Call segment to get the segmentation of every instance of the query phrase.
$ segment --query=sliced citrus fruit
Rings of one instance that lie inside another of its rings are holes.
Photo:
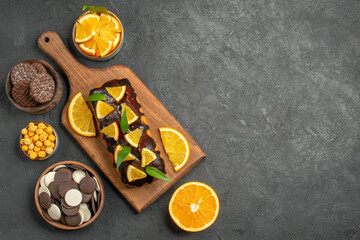
[[[171,161],[175,171],[179,170],[185,165],[188,160],[190,153],[189,145],[185,137],[178,131],[172,128],[166,127],[161,127],[163,128],[159,128],[160,134],[164,148],[168,156],[170,161]]]
[[[122,99],[125,94],[126,90],[126,86],[120,86],[116,87],[106,87],[107,92],[118,102]]]
[[[117,146],[114,152],[114,161],[116,165],[117,162],[117,158],[119,153],[122,149],[123,147],[121,145],[117,145]],[[130,154],[124,159],[124,161],[128,161],[136,159],[136,158],[132,153],[128,153]]]
[[[96,132],[95,127],[93,120],[93,115],[91,111],[84,100],[80,92],[74,96],[71,101],[69,105],[68,112],[68,116],[71,127],[78,133],[81,135],[86,136],[96,136]]]
[[[100,17],[96,14],[88,14],[84,15],[78,19],[78,22],[82,24],[82,23],[87,22],[89,25],[92,31],[93,36],[96,32],[97,32],[99,27],[99,23]]]
[[[85,21],[82,23],[78,22],[76,25],[75,36],[75,42],[78,43],[83,43],[91,39],[93,36],[92,30],[88,22],[86,21]]]
[[[98,119],[102,119],[103,118],[109,114],[114,111],[114,108],[108,104],[102,101],[98,101],[96,105],[96,114]]]
[[[127,178],[129,182],[135,181],[136,180],[145,178],[147,175],[146,173],[131,165],[129,165],[127,169]]]
[[[182,185],[175,191],[170,200],[169,205],[169,212],[171,217],[176,224],[182,229],[186,231],[192,232],[196,232],[204,230],[210,226],[214,223],[218,215],[220,206],[218,197],[215,191],[209,186],[203,183],[199,182],[189,182]]]
[[[111,20],[112,22],[111,16],[107,14],[103,13],[101,13],[100,16],[99,24],[99,28],[101,28],[105,26],[110,23]]]
[[[92,39],[89,40],[83,43],[79,44],[79,47],[86,53],[90,55],[95,55],[96,53],[96,42]]]
[[[142,150],[141,155],[141,167],[145,167],[146,166],[152,162],[157,158],[157,156],[154,152],[149,149],[144,147]]]
[[[105,39],[101,37],[98,34],[93,37],[95,42],[96,42],[97,46],[97,48],[99,51],[100,56],[103,57],[105,56],[111,51],[113,42],[112,41],[108,41]]]
[[[105,40],[113,42],[112,48],[111,50],[115,49],[119,43],[121,38],[121,37],[120,33],[115,32],[111,31],[100,30],[100,36]]]
[[[102,27],[101,29],[105,31],[120,32],[122,30],[120,24],[117,19],[112,16],[110,16],[111,20],[108,24]]]
[[[131,124],[135,122],[139,117],[134,113],[130,107],[131,106],[125,105],[127,104],[122,104],[122,115],[126,109],[126,113],[128,124]]]
[[[136,147],[138,146],[139,142],[143,132],[143,129],[139,128],[135,129],[137,130],[132,131],[124,136],[127,141],[131,146]]]
[[[113,122],[113,123],[109,125],[101,130],[99,131],[101,132],[109,137],[113,138],[116,142],[119,138],[119,127],[117,123],[115,122]]]

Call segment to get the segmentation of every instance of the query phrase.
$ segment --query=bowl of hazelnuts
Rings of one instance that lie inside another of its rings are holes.
[[[58,145],[58,136],[56,132],[51,125],[43,122],[30,122],[26,127],[21,130],[19,141],[21,150],[26,156],[32,160],[44,160],[50,157],[54,154],[57,149]]]

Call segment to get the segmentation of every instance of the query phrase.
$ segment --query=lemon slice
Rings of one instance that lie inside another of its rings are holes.
[[[119,138],[119,127],[117,123],[115,122],[111,124],[99,131],[101,132],[109,137],[113,138],[116,142]]]
[[[107,92],[118,102],[122,99],[125,94],[126,90],[126,86],[120,86],[116,87],[106,87]]]
[[[114,108],[106,103],[102,101],[98,101],[96,107],[96,114],[98,119],[102,119],[103,118],[109,114],[114,111]]]
[[[146,166],[152,162],[156,159],[157,159],[157,155],[152,151],[149,149],[144,147],[142,150],[141,155],[141,167],[145,167]]]
[[[146,173],[131,165],[129,165],[127,169],[127,178],[129,182],[135,181],[136,180],[145,178],[147,175]]]
[[[85,136],[96,136],[95,126],[94,125],[92,112],[91,111],[84,100],[80,92],[74,96],[71,101],[69,105],[68,112],[68,117],[71,127],[79,134]]]
[[[125,105],[127,104],[122,104],[122,115],[126,109],[126,114],[128,123],[129,125],[135,122],[139,117],[134,113],[130,107],[131,106]]]
[[[138,146],[139,142],[143,132],[143,129],[137,128],[136,130],[132,131],[124,136],[127,141],[131,146],[136,147]]]
[[[179,170],[185,165],[188,160],[190,153],[189,145],[185,137],[178,131],[172,128],[164,127],[159,129],[162,142],[165,150],[173,166],[175,171]]]
[[[117,145],[117,146],[114,152],[114,161],[116,165],[117,162],[117,158],[119,153],[122,149],[123,147],[121,145]],[[124,159],[124,161],[128,161],[136,159],[136,158],[132,153],[128,153],[130,154]]]

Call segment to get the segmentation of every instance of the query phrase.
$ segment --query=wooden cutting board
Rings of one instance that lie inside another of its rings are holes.
[[[61,119],[64,126],[93,160],[102,171],[125,198],[130,202],[137,212],[140,212],[164,193],[173,185],[202,160],[206,155],[194,140],[151,92],[129,68],[121,65],[116,65],[100,69],[95,69],[86,67],[75,60],[75,59],[65,46],[57,33],[53,31],[45,31],[38,39],[38,45],[41,50],[52,58],[62,69],[68,77],[70,88],[69,98],[63,110]],[[153,136],[155,142],[159,148],[165,162],[167,175],[172,179],[172,182],[159,180],[141,187],[135,188],[126,188],[122,182],[117,171],[113,166],[113,160],[109,156],[105,142],[101,136],[93,137],[85,137],[78,134],[71,127],[67,117],[68,107],[71,100],[76,93],[81,92],[84,98],[88,96],[90,90],[110,80],[128,78],[139,98]],[[185,136],[189,143],[190,147],[190,156],[186,165],[180,171],[175,172],[164,150],[158,131],[159,127],[171,127],[178,130]]]

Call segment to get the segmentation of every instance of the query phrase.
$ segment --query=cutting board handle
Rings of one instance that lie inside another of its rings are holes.
[[[41,50],[52,58],[62,69],[70,80],[70,79],[80,72],[84,73],[85,72],[89,72],[89,68],[86,67],[78,62],[69,51],[64,44],[62,40],[58,34],[55,31],[49,30],[42,33],[38,39],[38,46]],[[71,80],[70,83],[71,86]]]

